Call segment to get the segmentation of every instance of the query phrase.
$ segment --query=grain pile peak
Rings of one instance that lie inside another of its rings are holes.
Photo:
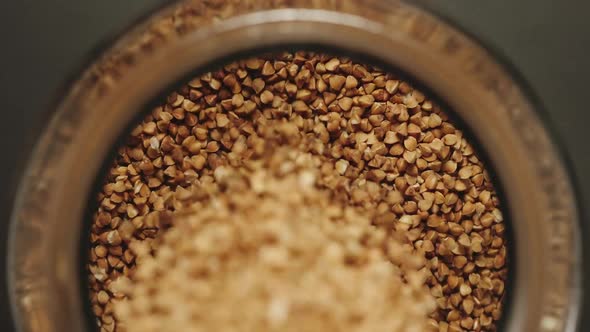
[[[214,172],[216,181],[197,185],[195,198],[187,198],[188,206],[174,216],[174,225],[153,241],[133,241],[130,246],[137,254],[137,269],[132,281],[124,277],[111,285],[118,291],[124,292],[128,299],[115,305],[115,313],[124,329],[130,332],[138,331],[316,331],[425,331],[428,316],[435,307],[434,300],[425,285],[425,261],[401,235],[371,225],[371,220],[362,210],[335,202],[330,193],[317,186],[318,170],[309,168],[314,156],[281,148],[273,153],[271,159],[251,165],[253,169],[221,167]]]

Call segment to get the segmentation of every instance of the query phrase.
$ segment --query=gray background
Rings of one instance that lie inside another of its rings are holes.
[[[16,1],[0,0],[0,184],[0,302],[0,331],[12,332],[6,300],[6,291],[4,278],[6,226],[17,181],[32,144],[46,121],[52,104],[64,85],[104,43],[105,39],[110,38],[146,10],[163,2],[155,0],[112,0],[90,1],[59,0],[45,1],[20,0]],[[466,0],[422,0],[421,3],[448,18],[499,53],[521,73],[547,110],[546,122],[554,128],[577,176],[576,183],[583,193],[582,207],[590,206],[590,152],[588,139],[590,118],[588,104],[590,68],[588,57],[590,53],[590,1],[517,0],[486,1]],[[590,325],[586,324],[580,331],[590,331]]]

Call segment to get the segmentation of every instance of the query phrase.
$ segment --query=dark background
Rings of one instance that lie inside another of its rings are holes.
[[[69,0],[0,0],[0,289],[0,331],[13,332],[9,316],[5,280],[5,251],[8,219],[16,185],[31,148],[48,117],[51,107],[65,83],[76,74],[105,41],[114,36],[147,10],[161,4],[162,0],[103,0],[99,1]],[[481,41],[517,69],[545,107],[547,125],[553,128],[576,175],[575,181],[583,196],[579,206],[590,206],[590,142],[588,138],[590,122],[590,111],[587,97],[590,93],[590,1],[522,0],[481,1],[467,0],[420,0],[424,5],[447,18]],[[585,323],[579,331],[590,331],[590,324]],[[589,228],[584,225],[586,235]]]

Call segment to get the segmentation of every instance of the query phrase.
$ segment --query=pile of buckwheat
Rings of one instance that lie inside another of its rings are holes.
[[[316,174],[316,187],[326,198],[325,204],[353,210],[371,220],[367,228],[401,235],[414,249],[414,254],[425,256],[425,282],[436,302],[436,308],[430,315],[427,331],[494,331],[501,315],[507,274],[506,259],[505,226],[497,196],[485,168],[472,147],[436,103],[398,77],[345,58],[313,53],[297,52],[270,55],[236,62],[192,80],[170,95],[165,103],[153,109],[131,133],[110,169],[98,198],[99,206],[92,224],[90,261],[88,266],[92,305],[101,331],[123,331],[114,309],[127,301],[132,305],[138,298],[115,288],[126,282],[140,284],[142,263],[160,259],[156,243],[172,243],[177,225],[192,220],[202,220],[203,216],[184,214],[183,210],[192,210],[185,201],[201,196],[204,188],[221,186],[216,171],[253,169],[249,163],[267,159],[269,169],[284,162],[271,155],[283,145],[313,157]],[[249,208],[282,202],[276,197],[243,204]],[[363,275],[372,269],[354,271],[342,265],[344,279]],[[249,221],[246,209],[235,211],[227,207],[229,215],[245,222]],[[247,268],[263,274],[268,267],[262,261]],[[153,245],[153,258],[140,259],[144,247]],[[177,226],[192,237],[206,236],[195,229]],[[234,260],[251,259],[248,253],[238,251]],[[295,294],[287,294],[294,303],[305,300]],[[166,278],[173,278],[179,266],[166,273]],[[227,205],[241,198],[226,195]],[[236,280],[227,280],[225,291],[229,291]],[[218,323],[226,315],[208,317]],[[348,309],[329,311],[335,317]],[[212,231],[225,224],[219,216],[220,226],[209,225]],[[286,185],[281,189],[288,193],[295,188]],[[178,313],[159,313],[169,319]],[[400,273],[392,272],[392,281],[400,278]],[[281,174],[288,180],[289,168]],[[216,201],[216,195],[209,195],[208,201]],[[260,285],[252,279],[253,290]],[[332,303],[335,309],[343,303]]]
[[[356,208],[333,201],[329,191],[320,191],[315,181],[321,176],[311,155],[279,147],[258,163],[251,163],[239,169],[221,166],[214,171],[214,181],[206,181],[194,187],[195,195],[184,200],[190,203],[174,216],[174,225],[154,241],[132,241],[130,246],[137,254],[137,268],[132,281],[123,276],[111,284],[111,289],[128,297],[114,307],[119,323],[127,332],[164,331],[304,331],[311,332],[334,331],[404,331],[423,332],[426,327],[428,314],[434,309],[434,302],[425,285],[424,258],[413,251],[411,245],[400,242],[397,234],[372,226],[369,218]]]

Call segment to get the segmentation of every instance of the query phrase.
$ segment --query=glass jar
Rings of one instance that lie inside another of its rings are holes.
[[[85,331],[94,323],[87,316],[80,261],[86,257],[80,247],[86,199],[110,149],[141,108],[167,87],[194,73],[239,56],[280,47],[302,47],[348,54],[400,70],[428,89],[448,105],[463,122],[488,158],[504,197],[513,234],[511,253],[513,265],[502,331],[575,331],[580,301],[581,265],[579,221],[575,195],[567,171],[553,142],[537,116],[537,108],[508,71],[484,48],[449,24],[408,2],[377,0],[192,0],[176,2],[160,10],[128,31],[84,72],[64,96],[40,139],[20,186],[10,231],[9,276],[13,314],[22,332]]]

